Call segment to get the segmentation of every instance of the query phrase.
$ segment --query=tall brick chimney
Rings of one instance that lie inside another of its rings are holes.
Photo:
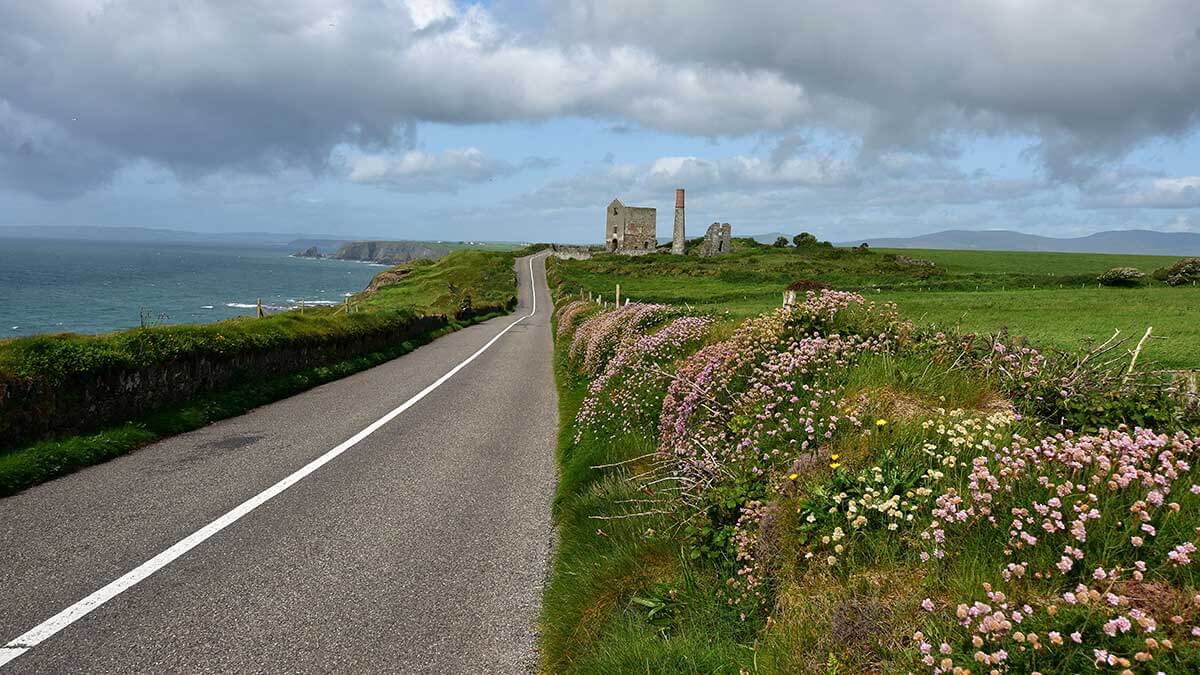
[[[673,234],[672,246],[671,253],[677,255],[683,255],[685,252],[685,223],[684,200],[684,189],[681,188],[676,190],[676,199]]]

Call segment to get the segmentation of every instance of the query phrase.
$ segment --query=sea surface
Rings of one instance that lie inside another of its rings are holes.
[[[0,338],[55,332],[100,333],[152,324],[206,323],[254,313],[258,299],[271,311],[307,305],[340,303],[349,294],[362,290],[382,266],[351,262],[294,258],[282,246],[110,242],[0,238]]]

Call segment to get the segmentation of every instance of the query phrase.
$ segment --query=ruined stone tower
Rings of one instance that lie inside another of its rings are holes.
[[[685,222],[684,199],[684,189],[676,189],[676,199],[673,234],[671,253],[675,255],[683,255],[685,252]]]

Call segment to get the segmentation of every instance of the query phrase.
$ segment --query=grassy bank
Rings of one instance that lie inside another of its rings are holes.
[[[632,305],[616,310],[559,297],[555,332],[562,426],[558,449],[562,476],[555,506],[560,542],[543,609],[543,669],[547,672],[807,672],[1093,672],[1195,672],[1200,665],[1200,575],[1194,562],[1200,518],[1200,412],[1154,386],[1149,374],[1122,379],[1123,363],[1113,367],[998,340],[928,333],[893,309],[852,294],[827,293],[802,306],[743,319],[694,307]],[[570,264],[556,263],[550,272],[568,294],[573,291]]]
[[[821,247],[776,249],[737,240],[732,255],[714,258],[651,256],[599,256],[588,261],[564,261],[559,270],[567,289],[597,292],[611,299],[615,284],[621,283],[623,295],[641,301],[674,304],[744,318],[780,306],[783,288],[798,280],[817,281],[838,289],[859,291],[874,299],[896,302],[906,315],[921,322],[984,332],[1002,330],[1035,338],[1044,345],[1078,348],[1090,340],[1104,341],[1117,329],[1138,338],[1148,326],[1165,339],[1151,341],[1143,356],[1165,368],[1200,368],[1200,326],[1195,309],[1200,306],[1200,287],[1170,287],[1149,279],[1143,288],[1096,288],[1096,277],[1109,268],[1129,266],[1148,273],[1172,263],[1178,258],[1126,255],[966,251],[874,250],[867,253]],[[905,262],[905,258],[933,262],[933,267]]]
[[[129,421],[119,420],[78,434],[58,435],[0,451],[0,495],[10,494],[47,479],[123,454],[160,438],[196,428],[395,358],[446,332],[508,311],[515,302],[516,286],[513,265],[519,252],[461,251],[436,262],[397,268],[382,273],[371,290],[353,299],[354,310],[323,308],[287,312],[261,319],[240,319],[213,324],[146,328],[99,336],[59,335],[24,338],[0,344],[0,384],[35,387],[54,392],[60,387],[69,405],[73,385],[113,373],[152,373],[159,365],[192,359],[239,363],[248,355],[278,351],[306,354],[325,344],[371,344],[371,336],[404,329],[427,315],[449,315],[449,320],[430,322],[431,330],[419,331],[398,342],[329,362],[303,363],[295,370],[269,375],[247,368],[236,370],[227,385],[178,402],[156,406]]]

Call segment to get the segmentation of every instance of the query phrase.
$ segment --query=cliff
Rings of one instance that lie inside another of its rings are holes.
[[[387,264],[398,264],[418,259],[433,259],[443,257],[451,251],[448,247],[430,243],[403,241],[358,241],[345,244],[329,257],[334,259],[360,261]]]

